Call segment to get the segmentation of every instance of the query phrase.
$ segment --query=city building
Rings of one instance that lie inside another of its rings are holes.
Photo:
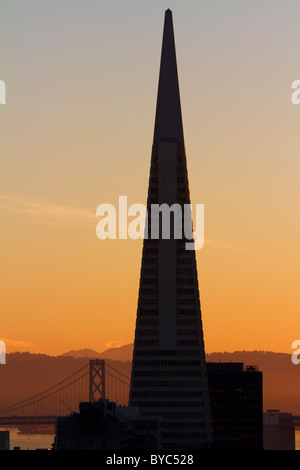
[[[263,447],[263,395],[262,372],[255,366],[246,366],[242,363],[212,363],[208,362],[207,367],[211,409],[212,422],[214,438],[214,449],[257,449],[261,450]]]
[[[182,228],[180,239],[173,225],[179,214],[173,213],[169,220],[170,234],[169,239],[164,238],[160,223],[158,238],[151,237],[152,227],[158,223],[149,217],[143,247],[130,391],[130,405],[139,407],[142,416],[162,416],[161,440],[163,448],[172,449],[183,449],[208,447],[212,440],[212,431],[201,313],[199,294],[195,251],[186,249],[186,242],[192,242]],[[175,47],[172,13],[168,8],[165,14],[157,102],[147,203],[148,215],[154,204],[171,206],[175,204],[181,208],[190,203],[188,179]],[[185,220],[181,219],[182,225],[192,225],[191,214]]]
[[[74,413],[70,416],[57,418],[55,437],[53,446],[54,450],[115,450],[138,449],[159,449],[159,428],[160,418],[153,417],[149,418],[142,417],[137,408],[129,407],[119,407],[113,402],[106,400],[100,400],[97,402],[81,402],[79,408],[79,413]]]
[[[9,431],[0,431],[0,450],[9,450],[10,444],[10,435]]]
[[[264,450],[295,450],[295,426],[293,420],[293,415],[289,413],[284,413],[279,410],[268,410],[263,416],[263,442]]]

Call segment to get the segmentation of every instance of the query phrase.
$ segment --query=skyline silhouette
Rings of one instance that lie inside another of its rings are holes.
[[[288,55],[283,48],[296,43],[292,26],[299,4],[285,11],[280,5],[238,5],[233,9],[220,7],[220,19],[211,6],[200,6],[193,0],[187,10],[179,6],[179,81],[172,11],[165,10],[154,125],[150,123],[157,59],[154,52],[160,36],[156,23],[157,8],[149,7],[146,21],[140,21],[136,1],[125,9],[120,0],[104,9],[102,0],[85,9],[82,2],[70,9],[54,0],[32,10],[35,0],[29,0],[28,11],[6,3],[0,24],[4,42],[3,81],[8,96],[0,118],[3,129],[3,183],[0,196],[0,207],[3,218],[2,242],[0,360],[0,420],[3,426],[17,426],[24,433],[29,425],[34,434],[41,425],[47,434],[55,426],[53,449],[174,449],[231,449],[294,448],[295,426],[299,426],[299,307],[300,227],[297,203],[299,196],[299,143],[296,133],[299,120],[296,77],[297,60],[290,46]],[[153,132],[147,205],[143,204],[145,197],[150,128]],[[98,217],[111,216],[108,207],[112,208],[112,231]],[[142,239],[144,212],[147,206],[146,236]],[[2,447],[9,434],[0,430]],[[140,222],[130,220],[138,210]],[[145,13],[144,0],[138,6]]]

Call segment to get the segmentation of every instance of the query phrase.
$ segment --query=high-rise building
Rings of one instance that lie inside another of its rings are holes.
[[[162,235],[161,225],[158,239],[151,238],[151,226],[155,222],[148,217],[143,248],[132,370],[130,394],[130,406],[139,406],[142,416],[162,416],[161,441],[163,448],[182,449],[207,447],[212,440],[212,434],[207,376],[195,252],[186,250],[186,235],[183,229],[180,240],[174,228],[174,222],[178,216],[174,211],[170,220],[170,239],[165,239]],[[172,14],[168,8],[165,15],[157,103],[147,205],[149,215],[153,204],[173,206],[175,204],[182,206],[190,204],[190,200],[178,78]]]
[[[257,366],[246,366],[242,363],[211,363],[207,363],[208,380],[210,395],[211,412],[214,440],[214,449],[253,449],[262,450],[263,446],[263,376],[262,372],[258,370]]]

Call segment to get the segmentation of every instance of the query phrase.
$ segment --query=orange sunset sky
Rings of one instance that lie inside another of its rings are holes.
[[[7,83],[7,104],[0,107],[1,139],[1,178],[0,182],[1,250],[0,338],[6,342],[7,351],[27,351],[58,355],[71,349],[90,348],[100,351],[133,342],[143,241],[121,240],[100,241],[96,236],[96,207],[102,203],[117,204],[119,195],[127,195],[129,204],[146,202],[158,78],[164,12],[169,6],[173,12],[189,178],[192,204],[205,204],[205,247],[197,253],[197,260],[206,352],[260,349],[291,353],[292,342],[300,337],[300,213],[299,209],[300,193],[300,106],[291,104],[292,82],[300,78],[299,41],[299,1],[255,0],[248,2],[216,0],[208,2],[170,0],[168,4],[133,0],[96,1],[22,0],[2,3],[0,18],[1,57],[0,78]]]

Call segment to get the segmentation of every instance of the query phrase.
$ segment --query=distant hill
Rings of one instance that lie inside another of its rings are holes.
[[[0,365],[0,408],[24,399],[45,390],[84,366],[91,356],[105,358],[112,367],[129,377],[131,373],[131,363],[132,345],[127,345],[120,348],[112,348],[102,353],[98,353],[88,349],[66,353],[65,355],[56,357],[39,354],[21,353],[15,353],[7,354],[6,365]],[[257,365],[263,372],[264,394],[264,409],[278,409],[300,415],[300,365],[294,365],[289,354],[258,351],[238,351],[231,353],[214,353],[207,355],[207,361],[216,362],[243,362],[247,365]],[[121,357],[125,360],[117,360],[112,358]],[[73,358],[71,353],[79,355]]]
[[[133,344],[128,344],[118,348],[111,348],[106,350],[101,353],[101,357],[105,359],[109,359],[121,361],[132,361],[133,351]]]
[[[90,349],[72,350],[67,352],[62,355],[64,356],[68,356],[76,358],[84,358],[97,359],[95,358],[110,359],[120,361],[124,361],[124,362],[132,360],[133,350],[133,344],[129,344],[121,347],[115,348],[110,348],[100,353]]]
[[[72,350],[67,352],[61,355],[64,356],[76,358],[85,358],[94,359],[101,358],[101,354],[91,349],[82,349],[78,350]]]

